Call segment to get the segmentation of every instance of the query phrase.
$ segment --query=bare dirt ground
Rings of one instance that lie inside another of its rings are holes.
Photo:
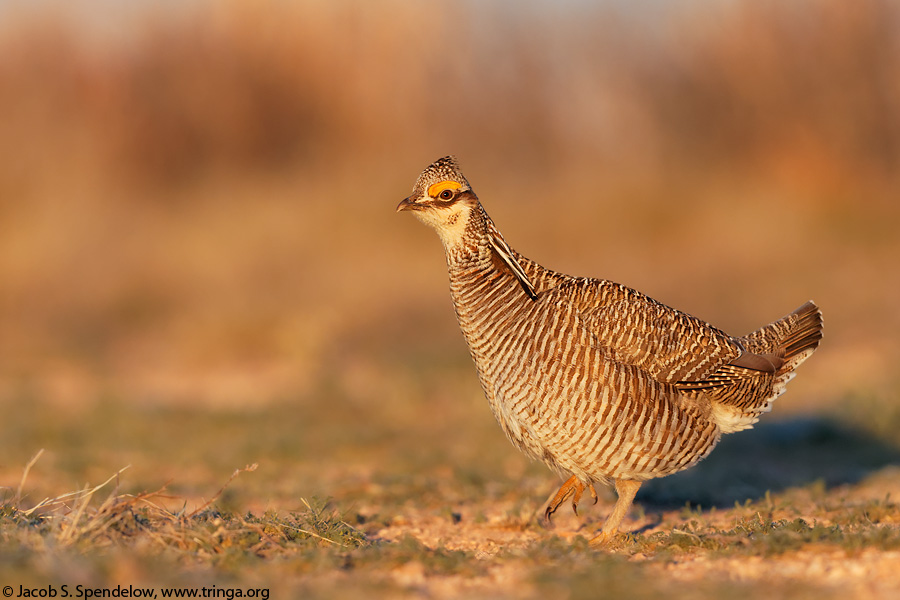
[[[195,409],[97,405],[81,412],[79,422],[57,421],[45,409],[17,421],[17,430],[38,442],[74,436],[71,452],[48,451],[35,462],[23,483],[21,469],[4,468],[1,482],[6,488],[0,530],[4,545],[0,581],[28,585],[144,585],[156,588],[268,588],[273,595],[433,597],[584,597],[605,589],[635,597],[717,597],[723,594],[753,597],[893,598],[900,590],[896,567],[900,552],[900,474],[894,450],[873,440],[859,442],[852,432],[821,420],[791,419],[760,426],[724,442],[705,463],[688,472],[645,485],[625,526],[631,532],[599,551],[586,544],[613,505],[612,491],[600,488],[596,506],[585,496],[576,516],[566,505],[549,525],[541,519],[545,500],[558,482],[542,465],[528,463],[513,451],[488,417],[468,429],[474,445],[454,442],[436,423],[388,435],[390,441],[369,438],[330,449],[289,405],[236,413]],[[68,496],[65,482],[106,480],[98,475],[119,457],[134,463],[100,488]],[[261,458],[258,466],[227,481],[228,465],[250,457]],[[365,438],[367,426],[347,425],[348,438]],[[754,457],[752,469],[739,468],[749,451]],[[210,440],[229,439],[210,455]],[[33,511],[41,498],[57,499]]]

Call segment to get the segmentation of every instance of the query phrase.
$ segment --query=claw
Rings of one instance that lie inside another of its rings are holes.
[[[578,480],[575,476],[571,476],[560,488],[548,505],[544,515],[547,522],[552,522],[551,518],[561,504],[570,498],[572,499],[571,504],[574,512],[577,517],[577,505],[583,494],[585,487],[589,490],[595,504],[597,503],[598,497],[592,485],[586,486]]]

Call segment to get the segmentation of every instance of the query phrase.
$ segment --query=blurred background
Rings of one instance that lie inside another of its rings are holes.
[[[127,462],[145,465],[158,455],[183,480],[187,468],[224,455],[223,471],[282,452],[287,466],[326,454],[345,470],[397,459],[395,448],[415,448],[471,463],[491,447],[521,473],[524,463],[493,422],[453,316],[440,244],[433,233],[395,209],[426,164],[455,153],[483,203],[513,248],[555,270],[616,280],[737,334],[745,334],[814,298],[825,312],[826,338],[770,418],[826,413],[871,432],[896,441],[900,414],[897,335],[900,318],[900,6],[888,0],[732,0],[721,2],[606,1],[306,2],[69,2],[0,0],[0,399],[4,482],[17,481],[23,464],[40,447],[73,478],[104,478]],[[159,454],[203,433],[194,451]]]

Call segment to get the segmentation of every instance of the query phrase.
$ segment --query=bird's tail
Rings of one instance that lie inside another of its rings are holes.
[[[809,301],[788,315],[746,336],[742,340],[749,351],[759,354],[774,354],[784,360],[775,373],[773,389],[776,396],[783,392],[785,386],[794,376],[793,371],[815,351],[822,337],[823,321],[821,310],[814,302]]]
[[[703,389],[712,402],[713,419],[725,434],[752,427],[762,413],[771,410],[772,404],[785,390],[787,384],[795,375],[793,371],[815,351],[822,337],[823,322],[821,312],[813,302],[808,302],[790,314],[740,339],[745,351],[738,359],[722,367],[704,382],[687,384],[688,389]]]

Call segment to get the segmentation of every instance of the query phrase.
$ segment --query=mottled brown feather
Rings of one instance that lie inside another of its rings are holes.
[[[809,302],[792,313],[744,337],[734,337],[691,315],[678,311],[626,286],[600,279],[571,277],[545,268],[510,249],[450,156],[423,171],[403,208],[415,205],[415,214],[439,232],[446,251],[453,305],[492,411],[507,436],[521,450],[585,484],[595,481],[640,481],[673,473],[695,464],[710,452],[723,434],[750,427],[783,390],[794,369],[814,351],[821,339],[822,316],[815,304]],[[424,191],[447,178],[459,183],[461,202],[442,205]],[[624,509],[618,506],[609,525],[614,529]],[[459,218],[467,219],[464,229],[455,227]]]

